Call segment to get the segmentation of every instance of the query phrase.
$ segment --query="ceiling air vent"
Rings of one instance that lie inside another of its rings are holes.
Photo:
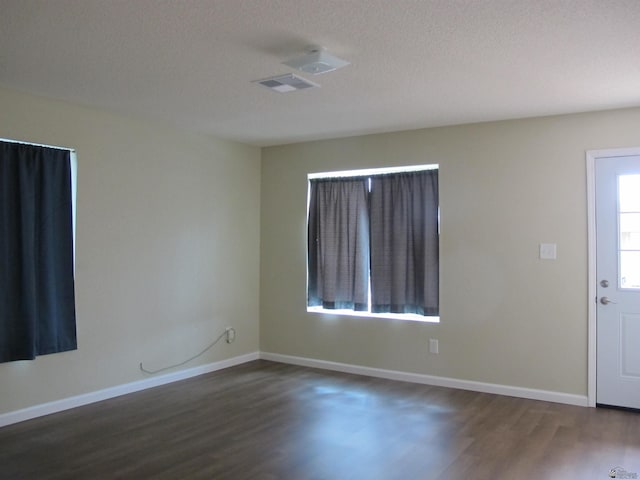
[[[277,92],[284,93],[320,86],[294,74],[287,74],[284,75],[253,81],[253,83],[257,83]]]
[[[317,75],[333,71],[351,64],[349,62],[334,56],[328,53],[324,47],[312,45],[305,48],[305,55],[282,63],[303,72]]]

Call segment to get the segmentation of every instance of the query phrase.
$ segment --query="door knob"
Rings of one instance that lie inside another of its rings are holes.
[[[610,300],[608,297],[604,296],[600,298],[600,302],[602,305],[606,305],[610,303],[614,304],[618,303],[617,302]]]

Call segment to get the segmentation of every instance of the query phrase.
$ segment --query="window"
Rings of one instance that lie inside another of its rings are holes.
[[[308,311],[323,311],[430,321],[439,321],[439,243],[438,170],[436,165],[407,168],[309,175],[308,226],[308,278],[307,301]]]
[[[618,180],[618,217],[619,239],[619,276],[620,274],[619,285],[621,289],[640,289],[640,175],[619,175]]]
[[[75,155],[67,149],[20,143],[0,140],[0,362],[34,359],[38,355],[67,351],[77,349],[75,314],[74,279],[75,183]]]

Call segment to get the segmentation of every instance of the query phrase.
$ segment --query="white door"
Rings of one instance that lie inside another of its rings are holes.
[[[597,293],[596,322],[596,404],[640,409],[640,156],[598,157],[595,162],[596,260]]]

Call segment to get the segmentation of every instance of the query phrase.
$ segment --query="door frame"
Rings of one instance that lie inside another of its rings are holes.
[[[631,148],[617,148],[586,151],[587,197],[587,210],[588,216],[587,220],[588,232],[588,380],[587,384],[588,390],[587,400],[590,407],[596,407],[597,357],[596,343],[597,339],[597,297],[596,286],[597,282],[596,261],[596,209],[595,200],[596,186],[595,169],[596,163],[599,159],[613,157],[640,156],[640,146]]]

